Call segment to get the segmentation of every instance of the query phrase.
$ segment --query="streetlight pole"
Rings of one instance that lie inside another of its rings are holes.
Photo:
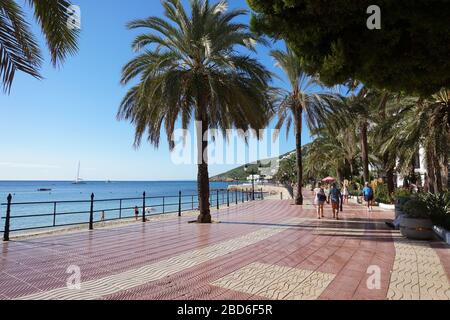
[[[252,201],[255,201],[255,177],[256,173],[255,170],[252,169],[251,170],[247,164],[244,168],[245,172],[249,173],[251,175],[252,187]],[[261,165],[259,162],[258,167],[259,169],[263,167]]]

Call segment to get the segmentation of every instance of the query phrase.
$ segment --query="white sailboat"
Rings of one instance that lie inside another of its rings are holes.
[[[84,180],[80,178],[80,172],[81,162],[78,163],[78,168],[76,180],[72,183],[75,184],[85,184]]]

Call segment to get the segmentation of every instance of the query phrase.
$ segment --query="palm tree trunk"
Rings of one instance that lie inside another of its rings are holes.
[[[197,134],[198,172],[198,177],[197,181],[198,187],[198,196],[199,208],[200,214],[197,221],[199,223],[212,223],[212,218],[210,212],[210,201],[209,203],[210,193],[209,179],[208,164],[207,152],[208,144],[207,138],[208,126],[208,122],[207,117],[203,112],[203,115],[197,117]]]
[[[389,194],[392,195],[395,191],[395,184],[394,177],[395,179],[394,171],[395,173],[395,168],[391,167],[389,167],[386,173],[386,177]]]
[[[433,159],[432,161],[433,156],[431,151],[429,147],[427,147],[426,150],[426,158],[428,177],[428,189],[430,193],[435,193],[435,173]]]
[[[386,184],[387,184],[389,194],[392,194],[395,190],[395,184],[394,177],[395,167],[391,165],[389,160],[390,158],[390,153],[386,152],[383,157],[383,169],[385,173]]]
[[[370,182],[369,163],[368,142],[368,124],[366,120],[362,121],[360,137],[361,141],[361,146],[362,158],[363,166],[364,178],[365,182]]]
[[[449,176],[448,162],[449,163],[448,155],[444,155],[441,165],[442,171],[442,180],[443,188],[444,190],[448,190],[449,180],[448,178]]]
[[[303,170],[302,147],[302,118],[303,120],[302,114],[302,110],[299,106],[296,111],[295,118],[296,140],[296,152],[297,158],[296,156],[297,166],[297,182],[295,198],[295,205],[303,205],[303,196],[302,192],[303,182]]]
[[[437,156],[436,157],[436,153],[434,153],[433,158],[433,162],[435,170],[435,191],[438,193],[442,193],[443,191],[443,185],[441,165]]]

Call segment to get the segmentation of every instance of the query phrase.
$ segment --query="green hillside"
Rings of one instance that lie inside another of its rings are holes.
[[[251,163],[239,167],[224,173],[215,176],[210,179],[212,181],[242,181],[247,180],[248,175],[250,174],[245,171],[245,167],[248,166],[248,172],[258,172],[259,167],[259,163]],[[278,157],[267,159],[260,161],[261,165],[264,169],[266,167],[268,168],[275,164],[273,162],[283,158],[287,155],[291,154],[293,152],[289,152]]]

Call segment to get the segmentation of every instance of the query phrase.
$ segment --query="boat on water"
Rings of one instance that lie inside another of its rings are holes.
[[[75,185],[86,184],[86,183],[80,176],[80,174],[81,162],[78,163],[78,168],[76,180],[73,182],[71,183]]]
[[[48,188],[41,188],[36,191],[41,192],[49,192],[53,190],[49,188]]]

